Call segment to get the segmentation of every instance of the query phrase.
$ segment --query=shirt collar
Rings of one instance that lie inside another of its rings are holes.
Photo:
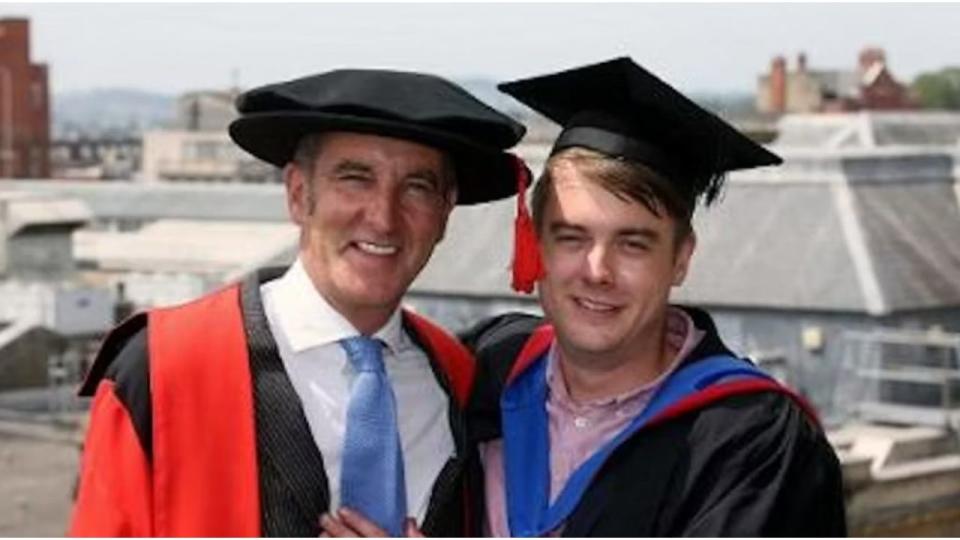
[[[360,335],[359,331],[324,298],[316,289],[308,275],[299,257],[285,274],[276,280],[273,291],[279,328],[284,332],[293,352],[298,353],[310,348],[328,345],[349,337]],[[372,336],[383,341],[390,350],[396,353],[404,346],[401,311],[396,309],[383,327]]]
[[[668,350],[673,351],[674,357],[668,368],[654,380],[616,396],[601,398],[584,403],[578,403],[570,396],[559,365],[559,353],[555,339],[548,350],[546,377],[551,399],[555,399],[572,407],[601,407],[613,404],[619,404],[656,389],[682,362],[692,351],[706,333],[698,329],[690,316],[683,310],[674,306],[667,306],[667,330],[664,337]]]

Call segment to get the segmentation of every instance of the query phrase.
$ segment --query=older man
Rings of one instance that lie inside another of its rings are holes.
[[[505,149],[517,143],[524,128],[445,80],[422,74],[376,70],[340,70],[250,90],[237,101],[241,116],[229,127],[232,138],[248,152],[283,169],[290,215],[301,231],[298,260],[284,273],[265,271],[185,305],[153,310],[125,321],[107,337],[82,392],[95,395],[71,529],[73,535],[193,536],[318,535],[321,514],[343,507],[363,512],[390,534],[402,534],[405,517],[413,516],[425,532],[444,535],[475,535],[477,521],[466,498],[476,477],[475,456],[466,442],[462,413],[474,370],[467,352],[434,324],[399,308],[400,300],[441,239],[453,205],[478,203],[515,194],[517,171],[526,171]]]

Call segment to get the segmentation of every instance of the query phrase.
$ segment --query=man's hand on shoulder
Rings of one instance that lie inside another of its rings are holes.
[[[513,339],[524,341],[534,329],[544,322],[542,318],[531,314],[516,312],[511,312],[480,320],[465,330],[458,333],[458,337],[464,345],[474,353],[484,352],[491,347],[502,343],[506,340]]]

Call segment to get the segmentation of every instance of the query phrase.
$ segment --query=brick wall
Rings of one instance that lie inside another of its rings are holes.
[[[29,37],[29,20],[17,18],[2,18],[0,22],[0,178],[42,178],[49,177],[50,120],[48,86],[48,70],[46,65],[32,63],[30,58]]]
[[[863,109],[885,110],[910,109],[915,107],[910,99],[908,89],[903,85],[897,82],[885,67],[882,72],[868,85],[863,86],[861,90]]]

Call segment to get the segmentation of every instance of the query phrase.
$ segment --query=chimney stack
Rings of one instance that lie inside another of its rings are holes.
[[[859,56],[859,64],[860,72],[863,73],[872,67],[877,62],[885,63],[885,53],[883,49],[878,47],[866,47],[861,52]]]
[[[778,113],[782,113],[786,111],[786,90],[787,84],[786,61],[783,56],[776,56],[772,61],[769,86],[770,96],[770,104],[771,112]]]

